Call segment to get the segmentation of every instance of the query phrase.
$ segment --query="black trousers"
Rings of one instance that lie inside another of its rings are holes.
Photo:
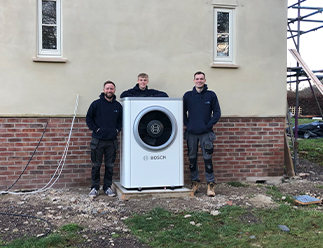
[[[105,190],[112,185],[113,168],[116,156],[117,144],[117,140],[98,140],[92,138],[91,143],[91,153],[92,169],[92,173],[91,188],[96,188],[94,189],[99,190],[100,186],[100,171],[102,163],[103,155],[104,157],[105,170],[104,179],[103,190]]]

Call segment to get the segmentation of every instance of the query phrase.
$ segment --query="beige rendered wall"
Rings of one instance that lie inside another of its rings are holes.
[[[37,0],[0,0],[0,116],[69,116],[73,114],[76,95],[80,95],[78,116],[85,116],[88,106],[101,93],[103,81],[112,80],[117,84],[117,97],[123,90],[134,87],[137,75],[141,72],[147,72],[150,77],[149,87],[166,91],[172,97],[180,97],[193,87],[193,73],[199,69],[205,72],[208,86],[217,93],[222,110],[222,116],[253,116],[257,117],[284,116],[286,108],[286,34],[287,0],[212,0],[192,0],[67,0],[62,0],[63,30],[63,57],[67,59],[67,63],[55,63],[33,62],[36,52],[36,34]],[[221,2],[236,3],[235,36],[235,53],[237,69],[210,68],[213,61],[213,4]]]

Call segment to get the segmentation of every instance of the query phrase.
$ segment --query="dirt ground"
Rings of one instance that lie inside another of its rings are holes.
[[[101,190],[99,196],[92,201],[88,196],[89,188],[53,189],[41,193],[20,195],[12,194],[0,194],[0,244],[4,244],[18,238],[29,236],[39,237],[48,232],[57,232],[62,225],[70,223],[76,223],[85,228],[79,232],[85,241],[77,247],[147,247],[139,242],[131,233],[123,221],[134,213],[144,213],[156,207],[162,207],[173,212],[192,211],[204,211],[214,214],[223,206],[227,204],[231,205],[246,206],[250,208],[273,207],[278,206],[266,193],[268,186],[251,183],[244,187],[234,187],[227,184],[216,184],[216,196],[211,198],[206,196],[206,188],[204,184],[195,197],[159,199],[150,198],[137,200],[121,201],[116,197],[107,197]],[[318,186],[323,185],[323,167],[301,159],[298,173],[309,173],[306,179],[284,179],[282,183],[275,186],[286,196],[295,196],[307,194],[323,200],[323,188]],[[323,211],[323,207],[320,203],[316,208],[317,211]],[[248,218],[249,222],[254,220]]]

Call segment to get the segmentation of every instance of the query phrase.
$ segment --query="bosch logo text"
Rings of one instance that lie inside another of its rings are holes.
[[[151,160],[165,160],[166,159],[166,155],[157,155],[155,156],[144,156],[144,158],[142,158],[146,161]]]

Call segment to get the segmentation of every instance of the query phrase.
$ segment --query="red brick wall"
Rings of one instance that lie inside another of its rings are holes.
[[[48,125],[45,134],[33,158],[21,178],[12,189],[34,189],[43,187],[47,184],[57,168],[64,152],[73,118],[0,118],[0,190],[5,190],[14,183],[30,159],[41,137],[47,121]],[[213,158],[216,182],[242,181],[251,176],[283,176],[283,150],[284,118],[221,118],[220,122],[215,126],[214,130],[217,136]],[[90,186],[91,165],[89,144],[91,133],[86,126],[85,118],[76,118],[74,124],[64,168],[54,187],[67,187]],[[186,142],[184,142],[184,182],[189,183],[189,174]],[[199,149],[198,159],[201,181],[205,182],[203,157]],[[114,172],[114,180],[118,182],[120,174],[120,158],[118,152]]]

